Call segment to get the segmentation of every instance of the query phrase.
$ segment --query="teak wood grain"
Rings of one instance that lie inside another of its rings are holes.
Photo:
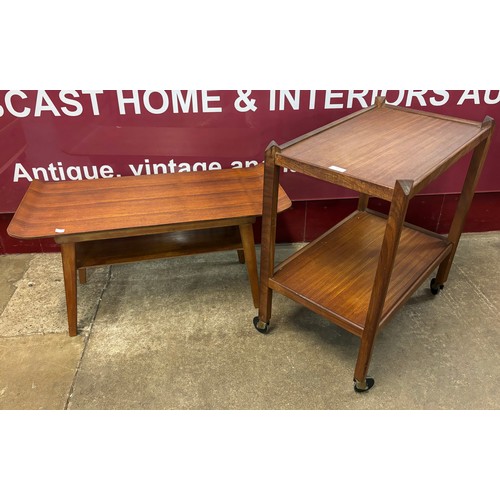
[[[276,157],[276,163],[283,167],[288,167],[313,176],[368,194],[391,200],[396,181],[404,179],[412,180],[414,184],[413,196],[444,170],[472,149],[487,136],[488,132],[481,123],[450,119],[429,113],[412,112],[398,107],[384,106],[374,106],[353,118],[336,122],[322,131],[289,146],[284,146]],[[342,173],[329,168],[333,166],[346,170]]]
[[[90,241],[83,241],[77,245],[76,260],[76,268],[83,268],[121,263],[134,262],[140,260],[166,258],[225,250],[235,250],[243,248],[238,226],[228,226],[201,230],[181,231],[138,236]]]
[[[365,212],[356,212],[329,232],[277,267],[269,285],[274,289],[288,295],[313,308],[321,314],[342,324],[345,329],[361,337],[363,331],[370,301],[382,242],[387,221],[383,217]],[[383,310],[382,323],[386,321],[395,311],[407,294],[412,292],[442,259],[449,253],[451,246],[446,240],[432,237],[427,234],[408,227],[404,227]]]
[[[134,236],[134,229],[140,229],[136,234],[145,234],[148,228],[158,227],[161,232],[185,225],[184,229],[190,229],[189,224],[199,226],[205,221],[210,228],[216,220],[224,225],[223,220],[261,216],[262,210],[263,166],[258,166],[245,169],[228,169],[206,172],[119,177],[91,180],[51,182],[33,181],[26,193],[8,228],[8,235],[23,239],[49,237],[61,237],[118,230],[122,235],[126,229]],[[280,189],[278,211],[284,210],[292,204],[284,192]]]

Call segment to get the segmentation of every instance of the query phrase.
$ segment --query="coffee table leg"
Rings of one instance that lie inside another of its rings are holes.
[[[258,309],[259,303],[259,287],[257,269],[256,257],[253,230],[253,225],[249,223],[247,224],[243,224],[239,226],[245,261],[252,293],[254,307]]]
[[[66,299],[69,336],[73,337],[77,335],[77,292],[76,269],[76,262],[75,243],[61,243],[61,250]]]
[[[86,268],[82,268],[78,269],[78,275],[80,284],[85,284],[87,280],[87,277]]]

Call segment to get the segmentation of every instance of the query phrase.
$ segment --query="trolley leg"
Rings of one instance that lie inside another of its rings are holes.
[[[364,211],[367,209],[369,200],[369,196],[367,194],[361,193],[360,194],[358,202],[358,210],[360,211]]]
[[[262,226],[261,249],[260,284],[259,311],[258,316],[254,318],[253,323],[257,330],[262,333],[267,333],[271,315],[272,303],[272,291],[268,285],[269,278],[272,277],[274,269],[275,247],[277,209],[279,182],[279,167],[275,165],[274,157],[279,148],[274,142],[267,149],[265,155],[263,198],[263,209]]]
[[[476,147],[472,156],[464,183],[456,212],[449,232],[448,239],[453,245],[452,250],[445,260],[440,264],[435,281],[435,286],[442,286],[447,280],[464,226],[466,217],[471,205],[475,189],[487,155],[491,138],[491,133],[487,138]]]
[[[367,392],[374,384],[374,379],[367,376],[370,361],[374,342],[379,326],[395,260],[404,221],[413,184],[409,181],[397,181],[386,226],[369,306],[354,373],[354,388],[356,392]]]
[[[374,379],[368,376],[367,374],[371,357],[376,331],[365,330],[361,340],[361,344],[358,352],[358,356],[354,374],[354,390],[357,392],[367,392],[374,384]]]

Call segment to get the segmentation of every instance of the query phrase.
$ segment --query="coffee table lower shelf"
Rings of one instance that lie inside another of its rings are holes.
[[[97,240],[78,242],[76,246],[76,267],[80,268],[134,262],[141,260],[167,258],[208,252],[244,249],[238,226],[226,226],[213,228],[170,232],[129,237]]]
[[[355,335],[362,336],[365,324],[387,220],[383,215],[369,211],[357,211],[319,238],[308,245],[276,267],[274,274],[268,281],[269,287],[320,314]],[[403,229],[379,327],[383,325],[392,315],[416,290],[451,251],[453,245],[444,237],[406,224]]]

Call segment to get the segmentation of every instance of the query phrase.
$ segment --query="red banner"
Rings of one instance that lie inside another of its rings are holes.
[[[374,103],[376,95],[385,95],[388,103],[482,122],[486,114],[500,121],[500,90],[478,91],[471,90],[449,91],[418,90],[395,91],[373,90],[276,90],[180,91],[172,90],[138,91],[96,90],[36,91],[0,90],[0,212],[11,213],[15,211],[30,182],[34,179],[50,181],[72,180],[131,175],[179,174],[184,172],[228,168],[246,168],[262,161],[266,147],[273,140],[280,144]],[[281,177],[281,183],[292,200],[306,200],[353,197],[353,192],[286,170]],[[500,137],[495,133],[485,168],[477,189],[484,192],[500,191]],[[451,169],[428,187],[426,193],[454,193],[460,191],[467,163],[466,157],[457,168]]]

